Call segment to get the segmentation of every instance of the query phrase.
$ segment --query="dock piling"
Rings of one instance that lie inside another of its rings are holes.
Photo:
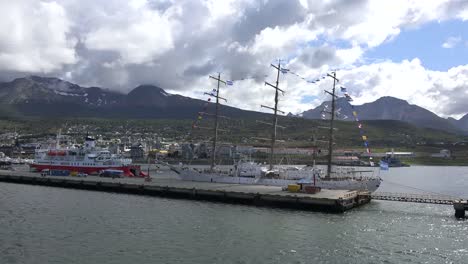
[[[468,201],[464,200],[455,200],[453,204],[455,211],[455,217],[458,218],[465,218],[465,211],[468,210]]]

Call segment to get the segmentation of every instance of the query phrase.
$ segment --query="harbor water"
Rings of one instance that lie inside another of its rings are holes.
[[[0,263],[332,263],[468,263],[468,221],[455,219],[452,206],[378,201],[343,214],[330,214],[313,212],[162,198],[4,183],[0,183]],[[442,167],[414,166],[407,168],[393,168],[380,174],[384,181],[378,191],[413,193],[427,191],[463,197],[468,197],[468,167]]]

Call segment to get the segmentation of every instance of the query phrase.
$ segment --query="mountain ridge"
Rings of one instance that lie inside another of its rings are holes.
[[[361,105],[352,105],[344,98],[338,98],[336,101],[336,106],[342,118],[347,117],[343,120],[353,121],[354,117],[353,112],[356,112],[359,120],[394,120],[403,121],[421,127],[431,128],[453,132],[460,131],[468,132],[468,114],[459,120],[451,118],[445,119],[426,109],[408,102],[402,99],[389,96],[385,96],[378,99],[373,102],[365,103]],[[323,109],[327,108],[331,103],[330,101],[326,101],[317,107],[303,112],[302,117],[309,119],[318,119],[322,118]]]
[[[197,117],[199,111],[203,111],[206,101],[175,94],[168,93],[160,87],[148,84],[139,85],[126,94],[99,87],[83,87],[61,79],[52,77],[29,76],[15,79],[9,82],[0,83],[0,99],[2,114],[12,116],[63,117],[88,117],[123,118],[193,119]],[[431,128],[453,132],[461,132],[468,133],[468,114],[458,120],[451,118],[445,119],[428,110],[395,97],[386,96],[380,98],[373,102],[352,106],[343,98],[338,98],[336,104],[341,116],[346,116],[348,121],[354,120],[353,111],[357,112],[360,120],[394,120],[403,121],[421,127]],[[222,110],[223,115],[232,116],[239,118],[260,118],[269,116],[269,114],[241,109],[223,105]],[[303,112],[302,117],[309,119],[321,119],[322,111],[331,102],[323,102],[320,106]],[[214,103],[209,103],[210,109]]]
[[[207,102],[203,100],[168,93],[162,88],[152,85],[139,85],[126,94],[121,93],[98,87],[83,87],[57,78],[49,77],[30,76],[16,79],[12,81],[0,83],[0,102],[6,113],[18,116],[57,117],[69,116],[74,117],[134,118],[196,118]],[[241,117],[248,117],[265,116],[265,113],[244,110],[224,105],[222,107],[223,114]],[[212,107],[213,103],[208,104]]]

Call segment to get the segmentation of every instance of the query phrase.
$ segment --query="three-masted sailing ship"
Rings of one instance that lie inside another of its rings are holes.
[[[306,183],[326,189],[361,190],[375,191],[380,185],[381,179],[373,175],[373,171],[360,171],[352,167],[344,167],[332,166],[333,145],[333,141],[335,114],[335,101],[336,97],[335,89],[337,80],[335,71],[327,75],[333,79],[333,87],[331,91],[325,91],[332,96],[331,105],[331,115],[329,131],[327,170],[322,170],[315,166],[308,166],[301,168],[274,164],[274,160],[276,139],[276,133],[278,125],[278,112],[285,113],[278,109],[279,95],[286,93],[279,86],[280,72],[284,72],[288,69],[282,68],[280,60],[277,65],[271,64],[271,66],[277,70],[276,83],[272,84],[265,82],[265,85],[272,87],[275,91],[274,107],[261,105],[263,107],[273,111],[272,119],[272,123],[268,123],[272,128],[269,161],[268,166],[250,161],[239,160],[236,164],[229,166],[216,166],[215,159],[218,131],[219,99],[223,99],[219,94],[220,88],[220,84],[225,82],[221,80],[220,75],[216,77],[209,76],[218,82],[217,88],[215,93],[209,94],[216,99],[215,124],[213,128],[213,143],[211,159],[211,165],[209,168],[199,169],[184,165],[172,169],[177,172],[182,180],[206,182],[228,183],[239,184],[252,184],[282,186],[298,183]]]

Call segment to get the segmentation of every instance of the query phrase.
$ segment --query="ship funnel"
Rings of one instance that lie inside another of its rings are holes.
[[[88,136],[85,138],[85,142],[84,147],[88,149],[91,149],[95,147],[95,139]]]

